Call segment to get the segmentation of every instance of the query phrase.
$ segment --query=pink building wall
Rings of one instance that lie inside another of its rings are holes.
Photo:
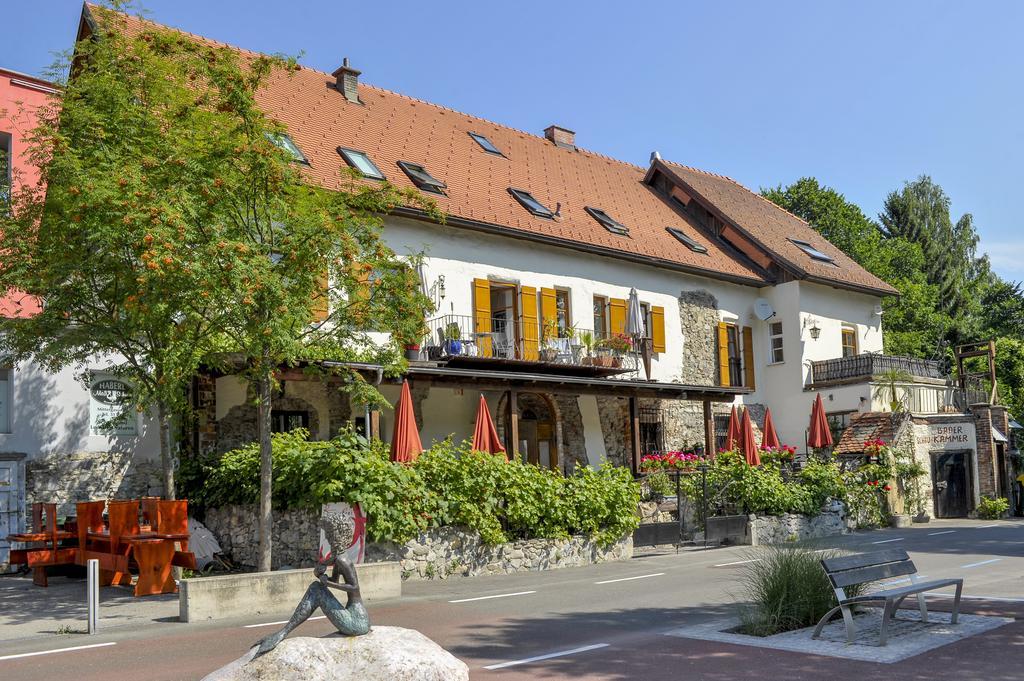
[[[27,137],[36,124],[36,112],[56,90],[52,83],[0,67],[0,137],[10,136],[12,171],[12,190],[15,194],[21,185],[37,183],[39,177],[38,168],[30,163],[26,153]],[[0,315],[8,317],[30,315],[39,310],[38,302],[17,292],[8,292],[0,297]]]

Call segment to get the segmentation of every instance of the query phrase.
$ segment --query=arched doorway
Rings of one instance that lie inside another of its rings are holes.
[[[555,469],[559,469],[558,432],[558,410],[549,396],[539,393],[519,393],[517,397],[518,411],[519,455],[522,461]],[[503,440],[507,440],[509,404],[507,392],[499,401],[497,412],[497,427]]]

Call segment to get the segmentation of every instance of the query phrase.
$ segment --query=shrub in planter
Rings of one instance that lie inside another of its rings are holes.
[[[993,520],[1002,518],[1009,509],[1009,503],[1007,499],[1002,497],[995,497],[983,496],[977,508],[977,515],[980,519]]]
[[[757,636],[768,636],[778,633],[811,626],[837,604],[833,589],[820,563],[821,560],[838,556],[839,552],[819,552],[812,549],[787,545],[771,546],[757,554],[758,561],[744,565],[741,580],[745,604],[741,611],[740,633]],[[860,587],[846,587],[847,596],[858,595]]]

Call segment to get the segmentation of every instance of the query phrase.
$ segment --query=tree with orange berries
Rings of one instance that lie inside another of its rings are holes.
[[[327,191],[306,181],[303,163],[284,142],[287,130],[260,111],[256,95],[269,77],[285,77],[297,67],[291,59],[249,55],[199,42],[194,37],[126,19],[120,12],[91,8],[96,35],[77,44],[66,86],[52,105],[41,112],[30,150],[46,184],[16,193],[9,217],[0,217],[0,230],[5,236],[0,288],[16,288],[46,300],[43,312],[30,318],[0,322],[0,350],[53,368],[82,363],[101,353],[119,358],[115,369],[136,385],[135,409],[155,409],[160,423],[166,494],[174,492],[173,416],[186,412],[186,385],[201,367],[219,364],[246,377],[255,388],[261,467],[259,570],[271,569],[271,408],[277,370],[303,360],[356,358],[400,366],[402,344],[420,339],[428,301],[420,291],[412,258],[398,256],[381,240],[381,216],[402,204],[434,210],[414,193],[383,184],[368,186],[338,164],[347,181],[343,191]]]

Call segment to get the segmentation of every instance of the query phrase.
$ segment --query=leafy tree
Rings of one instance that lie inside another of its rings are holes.
[[[963,215],[954,223],[950,214],[950,200],[941,187],[933,182],[930,177],[923,175],[914,181],[906,183],[900,191],[891,192],[886,199],[883,211],[879,217],[887,237],[905,239],[919,245],[925,257],[925,272],[928,282],[938,287],[940,309],[950,314],[958,340],[971,336],[974,329],[970,326],[977,318],[978,310],[977,299],[982,288],[989,280],[990,274],[987,256],[977,254],[979,239],[970,214]]]
[[[82,358],[86,352],[136,350],[126,367],[144,387],[139,398],[167,402],[202,358],[242,372],[255,386],[261,466],[259,570],[270,569],[271,472],[271,410],[276,373],[282,367],[311,359],[375,359],[394,366],[401,361],[398,346],[421,338],[427,305],[409,258],[399,258],[381,239],[381,216],[400,204],[420,207],[440,219],[433,205],[414,192],[363,182],[345,168],[343,191],[327,191],[305,181],[304,164],[289,148],[283,125],[263,115],[256,97],[269,78],[287,78],[296,67],[292,60],[263,56],[246,57],[173,31],[128,22],[121,13],[97,9],[98,38],[76,45],[75,68],[59,110],[55,107],[37,136],[35,156],[50,184],[48,197],[37,190],[18,212],[19,228],[32,228],[17,244],[23,256],[15,267],[4,267],[4,282],[50,299],[67,288],[65,310],[87,307],[89,328],[65,342],[69,319],[56,310],[31,321],[40,332],[38,343],[24,351],[55,362]],[[30,272],[39,256],[53,262],[43,280]],[[87,302],[75,307],[74,297],[80,293]],[[150,336],[166,339],[162,346],[151,342]],[[356,379],[349,387],[366,388]]]

